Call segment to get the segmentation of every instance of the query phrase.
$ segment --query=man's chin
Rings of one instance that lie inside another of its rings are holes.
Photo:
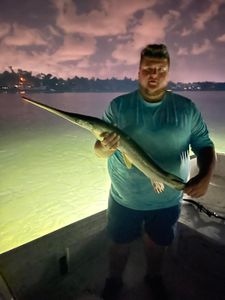
[[[148,85],[147,90],[149,94],[156,94],[161,91],[161,87],[160,89],[158,85]]]
[[[141,92],[146,95],[150,96],[154,96],[161,93],[165,91],[166,87],[159,87],[158,85],[154,86],[153,85],[145,87],[144,87],[140,85],[139,85]]]

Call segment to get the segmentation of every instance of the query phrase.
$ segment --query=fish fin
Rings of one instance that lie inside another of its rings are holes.
[[[163,183],[161,182],[155,181],[151,179],[150,180],[152,185],[155,192],[160,193],[164,191],[164,187],[165,188]]]
[[[125,153],[122,152],[122,154],[125,164],[128,169],[131,169],[132,168],[132,164],[128,157]]]

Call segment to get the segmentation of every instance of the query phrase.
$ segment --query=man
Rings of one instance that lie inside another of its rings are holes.
[[[103,119],[121,129],[140,145],[147,154],[162,168],[168,172],[178,176],[186,182],[184,192],[193,197],[200,197],[206,193],[215,163],[215,153],[213,144],[208,135],[208,131],[200,113],[192,101],[182,96],[166,91],[170,61],[169,53],[165,45],[151,44],[142,49],[138,75],[139,89],[131,93],[117,97],[110,104],[104,114]],[[171,244],[174,238],[174,229],[180,213],[180,202],[184,193],[166,186],[163,192],[157,193],[147,177],[135,167],[128,169],[125,164],[123,154],[117,149],[120,138],[116,133],[106,133],[102,135],[104,140],[96,142],[95,147],[96,156],[108,158],[108,168],[111,179],[111,187],[109,196],[108,217],[108,230],[111,240],[109,277],[107,278],[103,294],[103,299],[108,299],[122,287],[122,277],[127,261],[131,242],[139,237],[144,227],[143,236],[146,250],[147,266],[145,279],[153,289],[157,287],[156,293],[159,299],[165,298],[161,271],[163,258],[167,247]],[[189,146],[196,155],[199,168],[199,174],[188,181],[189,167]]]

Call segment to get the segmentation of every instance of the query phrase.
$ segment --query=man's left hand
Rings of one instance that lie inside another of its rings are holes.
[[[197,175],[189,180],[186,184],[183,192],[190,196],[196,198],[203,196],[207,191],[209,185],[210,179],[210,177],[209,176],[203,177],[199,175]]]

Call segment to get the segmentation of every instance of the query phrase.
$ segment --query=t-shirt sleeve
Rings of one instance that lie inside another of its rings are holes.
[[[102,118],[104,121],[113,125],[116,126],[117,122],[117,109],[115,101],[113,100],[106,109],[102,116]]]
[[[194,104],[193,103],[192,120],[191,134],[191,138],[190,142],[192,151],[197,155],[198,155],[200,149],[206,147],[214,147],[214,145],[211,139],[210,140],[208,129],[206,124],[203,119],[201,114]]]

